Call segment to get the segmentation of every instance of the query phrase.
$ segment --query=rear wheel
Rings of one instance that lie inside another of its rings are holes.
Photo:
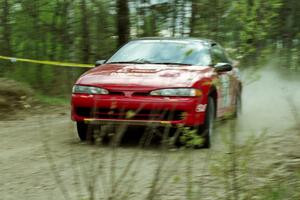
[[[234,116],[236,118],[240,116],[242,112],[242,100],[241,93],[239,92],[236,97],[235,109]]]

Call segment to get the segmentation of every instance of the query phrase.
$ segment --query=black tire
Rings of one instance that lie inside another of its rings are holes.
[[[234,118],[238,118],[242,113],[242,97],[240,92],[239,92],[236,97],[235,107]]]
[[[106,146],[110,144],[112,138],[110,137],[112,136],[108,135],[114,132],[114,126],[111,126],[107,125],[105,126],[97,127],[97,130],[101,131],[100,132],[98,135],[99,138],[100,136],[101,140],[101,144]]]
[[[77,122],[77,131],[79,139],[82,141],[92,140],[93,136],[93,131],[91,126],[87,124],[86,124],[83,122]]]
[[[211,97],[209,97],[208,100],[207,109],[206,107],[205,121],[204,125],[200,128],[200,133],[202,136],[204,140],[204,141],[201,147],[204,148],[210,148],[211,146],[211,137],[213,133],[213,130],[215,118],[215,103],[213,98]]]

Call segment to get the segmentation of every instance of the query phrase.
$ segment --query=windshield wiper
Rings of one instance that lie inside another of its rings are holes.
[[[158,64],[171,65],[191,65],[193,64],[180,63],[166,62],[158,62],[154,63],[154,62],[151,64]]]
[[[144,59],[135,59],[137,60],[125,61],[121,61],[109,62],[105,64],[119,64],[117,63],[124,64],[122,63],[129,64],[152,64],[152,62]]]
[[[122,61],[108,62],[105,64],[124,64],[122,63],[127,64],[155,64],[170,65],[177,65],[188,66],[193,64],[182,63],[168,62],[152,62],[148,60],[142,59],[135,59],[137,60],[126,61]]]

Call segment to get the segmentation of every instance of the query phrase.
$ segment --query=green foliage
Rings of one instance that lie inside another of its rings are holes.
[[[192,129],[189,127],[180,127],[180,129],[182,133],[180,137],[180,142],[186,145],[184,146],[189,148],[192,147],[201,146],[203,144],[204,140],[202,136],[198,134],[198,130],[196,128]]]
[[[130,37],[157,36],[187,36],[213,39],[232,49],[231,53],[234,59],[238,58],[251,66],[272,56],[276,56],[280,58],[283,65],[286,65],[293,69],[298,69],[300,61],[299,53],[300,29],[299,17],[300,1],[296,0],[285,1],[281,0],[246,0],[234,1],[212,0],[167,0],[161,1],[139,0],[128,1],[130,23],[122,24],[118,14],[122,10],[117,1],[101,0],[80,0],[76,1],[68,0],[40,0],[34,1],[0,0],[0,55],[29,58],[41,60],[48,60],[84,63],[93,63],[97,60],[109,58],[117,48],[118,38],[122,36],[122,31],[117,28],[120,23],[126,30],[130,29]],[[69,93],[71,86],[84,69],[67,69],[23,63],[10,63],[0,60],[0,76],[6,76],[29,83],[41,92],[54,94]],[[128,12],[121,13],[127,18]],[[120,1],[124,8],[124,1]]]
[[[8,28],[11,30],[9,35],[2,35],[7,38],[0,37],[0,44],[7,40],[11,40],[10,48],[14,51],[10,52],[2,45],[0,47],[0,55],[5,55],[14,57],[29,58],[40,60],[46,60],[76,62],[81,63],[94,63],[94,61],[108,58],[116,48],[114,13],[110,10],[111,2],[106,0],[96,1],[85,1],[85,12],[83,12],[81,1],[59,0],[17,1],[13,0],[5,7],[4,1],[0,1],[0,7],[9,10],[9,16],[4,16],[11,20],[6,24],[0,24],[0,36]],[[18,63],[10,63],[1,60],[0,62],[2,75],[8,76],[17,80],[27,82],[35,88],[40,90],[41,92],[49,94],[69,93],[71,86],[84,69],[66,69],[49,66],[43,66],[34,64]],[[5,13],[0,9],[0,16]]]

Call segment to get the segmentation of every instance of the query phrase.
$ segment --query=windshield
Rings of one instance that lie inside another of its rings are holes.
[[[206,66],[210,64],[211,60],[208,48],[199,42],[180,41],[156,40],[139,40],[130,42],[124,46],[111,57],[106,63],[142,63],[165,64],[193,65]]]

